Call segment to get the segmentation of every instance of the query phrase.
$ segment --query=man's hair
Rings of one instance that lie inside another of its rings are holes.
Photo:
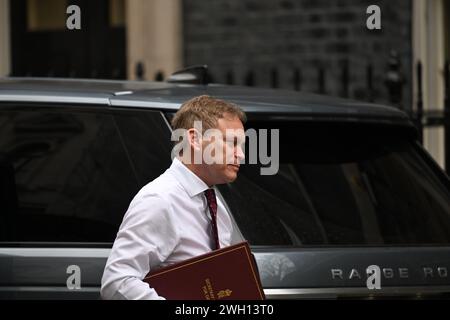
[[[219,99],[217,99],[207,95],[202,95],[193,98],[183,103],[180,109],[176,113],[172,119],[171,124],[174,130],[179,129],[185,129],[187,130],[194,127],[194,121],[201,121],[203,130],[211,129],[217,127],[219,118],[230,117],[236,117],[240,119],[242,123],[246,123],[246,116],[243,110],[235,104]]]

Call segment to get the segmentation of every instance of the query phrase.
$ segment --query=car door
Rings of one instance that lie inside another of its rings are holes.
[[[2,206],[0,217],[0,299],[99,299],[100,283],[107,257],[121,221],[130,201],[143,184],[156,177],[166,168],[170,153],[165,158],[165,152],[170,146],[158,132],[156,125],[165,126],[161,113],[151,111],[138,115],[132,110],[113,110],[103,106],[31,105],[9,103],[0,105],[0,195]],[[144,167],[142,175],[138,177],[135,168]]]
[[[272,121],[253,120],[250,113],[247,128],[279,130],[279,154],[271,154],[272,160],[278,162],[276,175],[261,175],[262,164],[242,164],[238,179],[231,185],[219,187],[243,235],[251,244],[257,260],[262,282],[268,298],[326,297],[331,298],[387,296],[400,296],[416,298],[432,295],[450,293],[450,190],[448,177],[430,159],[414,138],[413,131],[404,126],[363,123]],[[372,288],[367,269],[376,269],[376,276],[380,281],[380,288]]]

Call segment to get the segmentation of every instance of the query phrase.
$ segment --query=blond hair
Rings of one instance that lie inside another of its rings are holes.
[[[176,113],[171,122],[171,124],[174,130],[179,129],[185,129],[187,130],[194,127],[194,121],[201,121],[203,130],[211,129],[217,127],[218,121],[220,118],[229,117],[237,117],[242,123],[246,123],[246,116],[243,110],[235,104],[206,95],[202,95],[193,98],[183,103],[180,109]]]

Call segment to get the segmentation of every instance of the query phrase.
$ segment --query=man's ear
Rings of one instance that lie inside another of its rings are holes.
[[[196,128],[192,128],[187,131],[188,141],[190,146],[195,150],[201,150],[201,146],[202,140],[201,135]]]

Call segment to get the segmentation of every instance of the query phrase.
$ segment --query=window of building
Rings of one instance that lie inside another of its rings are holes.
[[[56,0],[27,0],[27,26],[28,31],[44,31],[63,30],[66,28],[66,24],[67,14],[66,16],[67,3],[66,1]]]
[[[109,16],[110,26],[113,27],[124,27],[125,25],[125,1],[123,0],[109,0]]]

